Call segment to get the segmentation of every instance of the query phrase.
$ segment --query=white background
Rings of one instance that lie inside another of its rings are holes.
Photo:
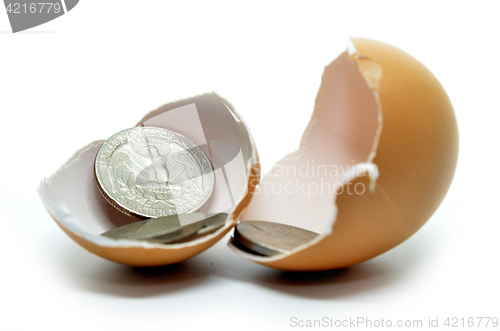
[[[499,102],[500,6],[499,1],[453,2],[362,1],[256,2],[112,1],[82,0],[69,14],[23,33],[11,34],[6,11],[0,9],[0,68],[1,152],[0,313],[0,330],[170,330],[190,328],[207,329],[290,329],[290,318],[305,319],[364,317],[375,319],[424,319],[439,317],[440,324],[448,317],[500,316],[499,254],[500,242],[498,155],[500,112]],[[434,73],[446,89],[455,108],[460,132],[460,159],[453,185],[438,211],[418,233],[398,247],[377,258],[345,270],[314,273],[286,273],[257,265],[236,256],[226,247],[227,238],[200,255],[177,266],[149,269],[131,268],[103,260],[78,246],[58,228],[44,209],[35,191],[40,180],[54,172],[80,147],[131,126],[147,112],[167,102],[214,90],[231,101],[252,129],[265,171],[284,154],[295,149],[311,113],[323,68],[344,50],[348,35],[366,37],[388,42],[412,54]]]

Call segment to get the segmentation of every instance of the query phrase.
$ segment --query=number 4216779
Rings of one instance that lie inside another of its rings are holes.
[[[29,4],[25,3],[22,4],[18,3],[9,3],[6,9],[8,13],[18,14],[25,13],[25,14],[29,13],[33,14],[50,13],[59,13],[62,9],[60,3],[33,3]]]
[[[443,324],[447,327],[462,327],[460,328],[469,327],[496,327],[499,325],[499,321],[497,317],[471,317],[467,318],[463,317],[462,318],[454,317],[448,317]]]

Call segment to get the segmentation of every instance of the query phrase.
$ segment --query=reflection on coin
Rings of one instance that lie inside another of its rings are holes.
[[[209,198],[213,192],[215,181],[214,169],[210,160],[203,150],[192,141],[180,134],[166,129],[153,127],[137,127],[119,132],[107,140],[101,147],[96,157],[95,164],[95,173],[98,187],[105,198],[114,206],[128,215],[142,219],[194,212],[199,209]]]
[[[255,221],[245,221],[240,223],[236,226],[233,239],[232,244],[244,250],[254,254],[269,256],[280,254],[288,254],[290,250],[307,243],[317,237],[319,234],[300,228],[288,225],[273,222]]]
[[[214,231],[223,226],[228,215],[224,213],[213,215],[206,215],[202,213],[189,213],[191,214],[174,215],[140,221],[113,229],[102,234],[104,236],[115,239],[125,239],[145,241],[156,243],[175,243],[189,241],[197,238]],[[181,226],[181,221],[186,224]]]

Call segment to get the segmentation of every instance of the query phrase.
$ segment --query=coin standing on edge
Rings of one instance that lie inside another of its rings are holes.
[[[203,150],[191,140],[180,134],[166,129],[154,127],[136,127],[119,132],[108,139],[101,147],[96,157],[94,169],[97,185],[106,200],[118,209],[128,215],[141,219],[188,213],[199,210],[210,197],[213,191],[215,183],[215,178],[213,166],[210,160]]]
[[[266,256],[273,256],[279,254],[288,254],[291,250],[316,238],[320,234],[297,227],[278,223],[259,221],[245,221],[237,224],[231,243],[241,249],[250,253]]]

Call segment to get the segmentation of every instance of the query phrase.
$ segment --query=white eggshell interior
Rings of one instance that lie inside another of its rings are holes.
[[[364,169],[372,151],[379,123],[377,103],[373,93],[359,72],[356,61],[351,60],[346,51],[336,59],[325,71],[312,118],[303,135],[299,149],[280,160],[262,180],[242,220],[258,220],[276,222],[299,227],[322,234],[329,233],[336,215],[335,196],[345,178],[351,177],[354,169]]]
[[[216,186],[210,198],[199,212],[209,213],[224,212],[230,214],[234,208],[245,196],[252,163],[256,158],[252,140],[245,125],[239,117],[224,100],[215,94],[206,94],[200,96],[168,104],[148,114],[139,122],[138,126],[150,126],[166,128],[178,132],[192,140],[200,146],[210,158],[214,166],[216,178]],[[104,140],[99,140],[77,152],[71,160],[48,179],[42,181],[38,191],[47,208],[56,219],[71,231],[98,244],[110,244],[109,239],[96,236],[113,228],[139,221],[119,211],[105,200],[97,187],[94,174],[94,163],[96,155]]]

